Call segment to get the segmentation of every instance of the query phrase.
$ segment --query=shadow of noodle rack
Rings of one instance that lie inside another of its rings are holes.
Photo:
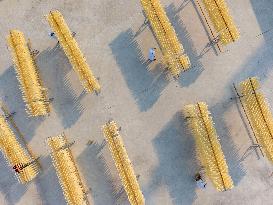
[[[70,149],[71,144],[68,143],[66,138],[64,134],[62,134],[57,136],[48,138],[47,141],[48,145],[51,149],[51,156],[56,172],[66,200],[69,205],[90,205],[87,199],[85,190],[82,182],[77,168]]]
[[[260,88],[260,83],[256,77],[251,77],[240,83],[238,91],[235,86],[237,94],[240,100],[242,106],[247,117],[253,132],[257,142],[261,147],[263,151],[269,160],[273,163],[273,119],[272,114],[264,96],[258,89]]]
[[[184,116],[187,120],[188,127],[189,127],[195,139],[196,146],[197,156],[205,170],[207,175],[214,185],[218,191],[225,191],[229,189],[233,188],[233,182],[229,173],[227,164],[223,153],[221,147],[214,125],[206,104],[202,102],[198,102],[200,103],[185,106],[183,112]]]
[[[47,19],[51,27],[55,33],[60,43],[74,70],[78,75],[80,79],[80,80],[87,92],[91,92],[90,93],[94,91],[99,92],[100,90],[100,86],[97,79],[94,76],[89,66],[76,41],[72,35],[62,15],[59,11],[55,10],[57,11],[52,11],[48,14]]]
[[[46,94],[46,89],[42,86],[36,66],[34,60],[33,56],[31,54],[26,41],[23,33],[17,30],[11,30],[7,38],[8,43],[11,50],[12,55],[15,66],[15,69],[17,74],[17,78],[20,84],[20,90],[22,91],[23,99],[26,104],[28,114],[32,116],[42,116],[46,115],[50,112],[49,105],[49,101]]]
[[[103,132],[107,142],[113,158],[116,166],[123,185],[127,194],[129,200],[131,205],[144,205],[145,203],[144,197],[141,191],[136,177],[131,163],[129,159],[125,148],[121,137],[119,133],[117,124],[113,121],[110,121],[103,126]]]
[[[190,61],[188,57],[184,52],[183,46],[179,41],[175,32],[163,8],[158,0],[141,0],[141,3],[144,10],[153,30],[158,41],[163,54],[164,59],[164,63],[167,65],[170,72],[174,77],[178,77],[181,71],[185,71],[190,68]]]
[[[226,45],[237,40],[237,38],[238,40],[240,35],[238,30],[235,25],[233,20],[229,13],[227,5],[224,0],[201,0],[207,12],[216,32],[219,33],[220,41],[223,45]],[[199,8],[202,12],[203,15],[203,10],[199,2],[199,0],[195,0]],[[208,24],[207,19],[206,22]]]
[[[24,149],[16,138],[15,134],[13,132],[10,128],[7,121],[6,120],[1,114],[0,117],[0,147],[2,151],[10,165],[12,170],[13,170],[12,166],[19,165],[26,165],[20,172],[20,173],[15,172],[16,174],[17,179],[23,184],[29,182],[37,176],[39,171],[39,167],[29,154],[26,149]]]

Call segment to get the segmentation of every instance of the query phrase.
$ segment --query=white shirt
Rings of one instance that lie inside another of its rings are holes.
[[[204,189],[206,184],[203,180],[199,179],[201,180],[196,181],[197,185],[198,188],[203,189]]]
[[[154,59],[155,61],[155,51],[152,47],[149,51],[149,60],[153,61]]]

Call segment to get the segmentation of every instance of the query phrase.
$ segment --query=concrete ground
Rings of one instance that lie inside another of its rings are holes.
[[[168,80],[161,64],[161,55],[158,51],[158,61],[149,65],[145,64],[149,47],[159,47],[150,28],[142,26],[144,18],[139,0],[77,0],[60,0],[56,1],[44,0],[0,0],[0,96],[12,111],[16,112],[14,119],[27,141],[28,145],[36,156],[41,156],[42,173],[28,185],[22,185],[17,182],[11,169],[1,153],[0,172],[0,205],[41,205],[59,205],[66,204],[49,154],[49,149],[45,142],[47,137],[57,135],[64,131],[71,141],[77,141],[71,148],[86,187],[90,188],[89,201],[96,205],[129,204],[125,194],[120,190],[121,184],[115,166],[108,149],[104,144],[101,126],[110,118],[115,119],[122,128],[121,133],[136,174],[140,175],[139,182],[148,205],[220,204],[229,205],[243,204],[248,205],[271,205],[273,200],[273,166],[257,151],[246,153],[247,148],[252,144],[253,136],[248,127],[239,104],[229,98],[235,95],[231,87],[233,82],[237,83],[250,76],[257,76],[261,79],[262,88],[270,104],[273,105],[273,84],[271,79],[273,63],[273,7],[272,0],[245,0],[235,1],[227,0],[231,13],[241,33],[240,40],[225,48],[226,52],[217,55],[213,49],[201,56],[202,51],[209,41],[208,36],[192,0],[161,0],[194,68],[184,73],[178,81]],[[181,110],[184,105],[204,100],[209,106],[235,186],[232,190],[220,193],[209,183],[206,190],[197,190],[193,177],[198,168],[193,138],[190,134],[181,115]],[[48,89],[49,97],[54,97],[50,116],[43,118],[31,118],[27,117],[6,40],[9,30],[15,28],[24,32],[26,37],[31,39],[33,48],[40,50],[37,62],[44,84]],[[94,73],[100,80],[102,91],[99,95],[85,94],[79,80],[61,49],[54,49],[56,42],[48,37],[49,27],[44,17],[51,9],[57,9],[62,12],[71,30],[77,32],[76,39]],[[89,140],[95,140],[94,145],[86,145]]]

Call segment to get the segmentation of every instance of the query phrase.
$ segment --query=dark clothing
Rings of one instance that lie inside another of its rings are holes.
[[[23,164],[17,164],[13,166],[13,170],[14,169],[16,173],[20,173],[23,169],[23,167],[24,169]]]

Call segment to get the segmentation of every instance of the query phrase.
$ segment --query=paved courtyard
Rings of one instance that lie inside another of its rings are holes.
[[[129,205],[126,194],[120,190],[122,185],[101,130],[102,125],[110,119],[114,119],[121,127],[121,133],[130,159],[139,178],[139,183],[148,205],[239,205],[271,205],[273,200],[273,165],[257,151],[245,153],[254,139],[239,103],[229,98],[236,96],[231,84],[238,83],[248,77],[257,76],[261,82],[262,90],[271,106],[273,105],[273,22],[273,0],[243,0],[237,1],[227,0],[231,14],[241,34],[239,41],[225,47],[225,52],[219,54],[212,48],[206,54],[201,54],[209,41],[208,34],[192,0],[161,0],[169,18],[192,63],[192,68],[175,81],[166,77],[159,47],[150,27],[143,26],[144,18],[141,5],[139,0],[57,0],[0,0],[0,98],[15,113],[14,120],[24,135],[30,149],[37,156],[41,156],[42,171],[37,178],[27,185],[19,184],[2,154],[0,154],[0,205],[66,205],[50,156],[50,151],[45,138],[65,133],[70,141],[76,141],[71,148],[85,185],[90,190],[88,200],[95,205]],[[231,190],[224,192],[217,192],[210,182],[205,190],[197,189],[193,176],[199,167],[196,159],[195,144],[181,113],[183,105],[203,101],[207,103],[212,114],[221,143],[235,187]],[[31,118],[27,116],[6,39],[10,29],[17,29],[23,31],[26,37],[31,39],[32,47],[40,51],[36,60],[44,86],[48,88],[48,96],[54,99],[51,105],[51,113],[49,117]],[[55,48],[56,42],[48,36],[50,28],[44,16],[53,8],[61,11],[71,30],[76,32],[76,39],[93,72],[99,79],[102,89],[99,95],[85,93],[81,84],[61,48]],[[145,63],[151,46],[157,48],[157,61],[150,64]],[[88,145],[88,140],[94,140],[93,145]]]

